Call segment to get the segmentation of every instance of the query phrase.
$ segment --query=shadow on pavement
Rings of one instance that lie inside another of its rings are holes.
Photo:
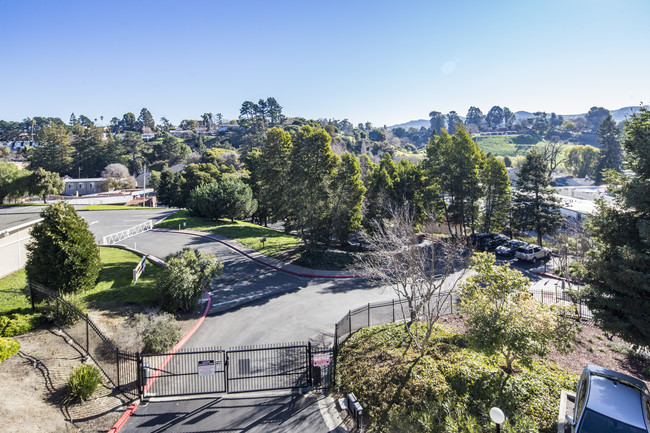
[[[130,418],[122,430],[124,432],[220,432],[299,432],[306,431],[318,433],[329,431],[318,408],[318,395],[310,394],[305,396],[297,394],[276,395],[245,397],[216,396],[169,401],[151,401],[145,406],[139,407]]]

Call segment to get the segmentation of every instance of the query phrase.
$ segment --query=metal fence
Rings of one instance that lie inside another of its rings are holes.
[[[335,346],[342,344],[348,337],[357,331],[366,327],[392,323],[410,319],[409,308],[407,299],[402,299],[376,303],[370,303],[354,310],[350,310],[335,326]],[[567,292],[557,288],[553,290],[531,290],[531,294],[540,304],[553,304],[564,307],[559,313],[568,315],[577,320],[593,320],[593,316],[590,310],[579,300],[574,298]],[[457,311],[460,300],[457,294],[437,294],[429,301],[427,308],[438,316],[452,314]]]
[[[341,344],[352,334],[361,329],[366,327],[387,324],[410,319],[409,305],[407,300],[403,299],[376,303],[370,303],[354,310],[350,310],[335,326],[335,340],[334,344],[337,346]],[[458,297],[453,294],[444,293],[435,296],[431,299],[426,307],[432,312],[439,316],[455,313]]]
[[[135,355],[127,352],[121,352],[115,344],[107,338],[89,318],[87,314],[83,313],[63,298],[60,294],[30,280],[28,284],[31,299],[44,299],[48,301],[51,317],[60,328],[75,344],[82,353],[92,359],[115,388],[119,389],[128,394],[137,395],[137,363],[133,362]]]
[[[128,229],[102,237],[102,245],[111,245],[146,231],[152,230],[153,226],[153,221],[148,219],[148,221]]]

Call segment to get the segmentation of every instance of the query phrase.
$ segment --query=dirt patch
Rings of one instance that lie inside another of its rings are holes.
[[[83,352],[56,328],[40,329],[14,338],[21,344],[21,349],[16,355],[0,363],[0,393],[3,397],[0,401],[0,432],[106,432],[111,428],[131,402],[122,394],[113,390],[111,383],[106,379],[90,399],[80,404],[67,405],[63,402],[66,392],[66,383],[71,372],[84,361]],[[146,310],[126,308],[120,311],[111,312],[92,310],[88,312],[90,318],[105,336],[115,343],[121,350],[138,351],[142,344],[133,326],[133,315]],[[201,315],[202,311],[176,317],[181,336],[186,335]]]
[[[21,345],[20,351],[14,356],[0,363],[0,394],[4,397],[0,409],[0,419],[4,420],[0,427],[1,432],[66,432],[71,431],[90,432],[107,431],[119,418],[129,402],[121,394],[115,393],[107,380],[100,386],[90,399],[80,404],[68,405],[63,402],[66,392],[66,383],[71,372],[83,362],[83,354],[62,335],[51,329],[41,329],[15,338]]]
[[[586,320],[579,324],[579,331],[573,344],[574,350],[567,354],[562,354],[553,349],[548,357],[548,362],[573,373],[580,374],[586,365],[592,364],[625,373],[644,381],[650,388],[650,360],[635,354],[630,350],[630,346],[618,337],[608,338],[601,329]],[[459,332],[464,333],[467,328],[463,317],[459,315],[449,315],[442,318],[439,323],[449,326]]]

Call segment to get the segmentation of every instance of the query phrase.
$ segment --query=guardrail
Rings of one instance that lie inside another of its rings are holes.
[[[123,240],[136,235],[153,229],[153,221],[148,219],[148,221],[128,229],[112,234],[103,237],[101,245],[111,245],[119,242]]]

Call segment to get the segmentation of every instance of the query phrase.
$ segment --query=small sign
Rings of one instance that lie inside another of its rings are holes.
[[[142,260],[139,263],[133,270],[133,284],[135,284],[142,273],[145,269],[146,265],[146,256],[143,256]]]
[[[223,365],[223,361],[216,361],[215,364],[215,371],[218,372],[223,372],[224,370]]]
[[[313,366],[318,367],[326,366],[330,364],[330,354],[326,353],[324,354],[314,354],[313,357]]]
[[[215,369],[215,361],[213,360],[201,360],[199,361],[198,362],[198,375],[201,376],[207,376],[214,375]]]

